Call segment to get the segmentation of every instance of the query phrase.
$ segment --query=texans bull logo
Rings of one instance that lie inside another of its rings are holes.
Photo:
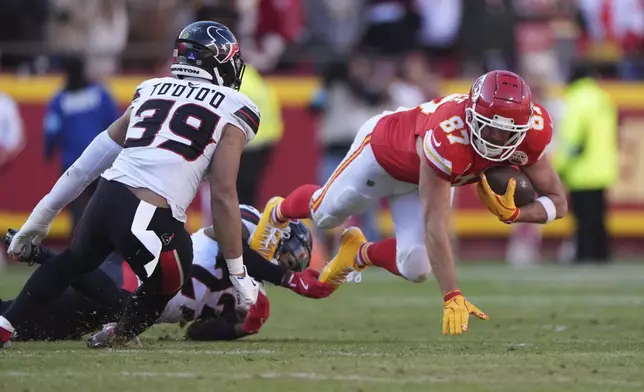
[[[164,245],[168,246],[175,236],[175,234],[173,233],[163,233],[161,236],[161,240]]]
[[[226,63],[240,50],[238,42],[232,38],[235,41],[231,41],[231,38],[221,33],[227,31],[215,26],[210,26],[207,30],[207,35],[211,38],[212,42],[209,47],[216,52],[215,58],[221,63]]]

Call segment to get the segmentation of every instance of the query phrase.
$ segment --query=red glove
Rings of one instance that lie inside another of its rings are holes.
[[[330,285],[319,281],[318,278],[320,273],[313,269],[309,268],[304,271],[292,273],[286,280],[284,287],[288,288],[299,295],[310,298],[326,298],[333,292],[334,288]]]

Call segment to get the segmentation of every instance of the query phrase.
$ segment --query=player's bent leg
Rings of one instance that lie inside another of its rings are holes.
[[[329,230],[340,226],[346,222],[352,215],[359,214],[371,204],[374,200],[360,193],[354,188],[350,186],[340,188],[340,186],[330,186],[335,190],[330,194],[322,195],[323,189],[318,190],[313,196],[313,201],[320,200],[319,203],[312,203],[312,212],[311,217],[316,226],[324,230]]]
[[[262,216],[250,241],[250,247],[261,255],[267,260],[272,259],[278,244],[281,237],[282,230],[288,226],[288,222],[292,219],[301,219],[310,218],[310,205],[313,193],[321,187],[315,185],[309,184],[298,187],[285,198],[275,197],[269,200],[262,214]]]
[[[122,316],[114,331],[115,343],[121,343],[129,341],[139,335],[151,326],[158,320],[167,304],[180,290],[185,280],[189,278],[190,270],[192,263],[192,249],[189,236],[186,232],[185,235],[177,236],[173,239],[176,243],[177,248],[163,251],[160,256],[160,261],[152,275],[148,279],[144,280],[141,286],[134,292],[126,306]]]
[[[119,211],[106,224],[111,241],[120,253],[143,283],[135,292],[126,305],[117,327],[109,329],[110,333],[102,343],[96,340],[97,334],[88,342],[91,347],[103,347],[127,341],[144,331],[157,320],[165,305],[181,288],[185,279],[188,279],[190,267],[192,263],[192,242],[182,223],[174,218],[170,208],[160,208],[140,200],[125,186],[117,182],[106,181],[104,185],[110,196],[111,208]]]
[[[417,283],[424,282],[428,277],[431,272],[431,268],[425,245],[421,246],[414,246],[410,248],[404,249],[399,252],[396,257],[396,262],[399,274],[408,280]]]
[[[393,221],[396,238],[396,262],[397,268],[401,276],[413,282],[422,282],[427,279],[431,271],[429,260],[425,245],[425,240],[424,217],[421,203],[417,191],[406,194],[390,198],[390,209]]]
[[[112,244],[105,240],[102,232],[105,212],[105,195],[99,192],[91,200],[79,224],[73,239],[72,246],[67,250],[51,259],[35,271],[28,280],[21,291],[12,304],[0,317],[0,341],[6,340],[7,334],[13,332],[12,324],[20,324],[33,313],[43,311],[60,296],[73,281],[83,274],[96,269],[113,249]]]
[[[140,200],[125,188],[114,192],[115,199],[121,206],[125,218],[117,221],[109,228],[117,249],[143,282],[129,300],[117,325],[93,336],[88,343],[90,347],[104,347],[129,341],[147,329],[158,319],[169,300],[180,290],[185,280],[189,278],[193,255],[192,242],[182,223],[174,218],[170,209],[156,207]]]
[[[114,330],[114,344],[124,343],[135,338],[149,328],[158,320],[167,304],[181,289],[183,282],[183,277],[189,277],[190,271],[189,265],[184,265],[183,261],[178,258],[178,251],[174,250],[162,254],[161,261],[152,276],[143,282],[141,286],[133,293],[125,307],[123,314]],[[184,254],[184,259],[192,260],[190,256]]]
[[[398,268],[396,250],[396,238],[390,238],[376,242],[371,242],[363,244],[360,249],[357,258],[357,265],[361,267],[372,266],[376,266],[385,269],[395,275],[402,276]]]
[[[310,206],[311,217],[317,226],[323,229],[331,229],[341,225],[351,216],[363,213],[372,204],[389,194],[393,180],[376,161],[370,143],[372,130],[378,121],[369,120],[365,123],[358,133],[349,151],[322,188],[316,190],[312,197]]]
[[[86,334],[100,328],[102,319],[107,313],[97,302],[86,297],[71,289],[67,289],[46,311],[35,313],[29,316],[27,320],[16,326],[16,340],[22,341],[39,340],[64,340],[77,339]]]

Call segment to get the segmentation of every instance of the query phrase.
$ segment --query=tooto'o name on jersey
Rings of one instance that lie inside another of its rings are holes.
[[[225,97],[223,93],[207,86],[189,82],[187,86],[183,84],[168,82],[158,83],[154,85],[150,96],[162,97],[165,96],[177,98],[192,99],[201,102],[207,102],[212,107],[216,109],[220,106]]]

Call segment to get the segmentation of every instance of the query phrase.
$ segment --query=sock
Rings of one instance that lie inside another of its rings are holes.
[[[309,184],[298,187],[285,198],[273,211],[272,219],[276,222],[285,222],[291,219],[305,219],[310,218],[310,204],[314,192],[320,188],[321,186]]]
[[[356,261],[358,266],[366,266],[371,265],[383,268],[395,275],[401,276],[396,263],[396,238],[389,238],[384,240],[376,242],[371,242],[361,245]]]
[[[0,328],[2,328],[9,331],[10,332],[14,332],[14,329],[12,325],[7,319],[2,316],[0,316]]]
[[[7,319],[2,316],[0,316],[0,342],[6,342],[10,340],[13,334],[14,330],[13,326],[11,324]],[[1,348],[1,344],[0,344],[0,348]]]

